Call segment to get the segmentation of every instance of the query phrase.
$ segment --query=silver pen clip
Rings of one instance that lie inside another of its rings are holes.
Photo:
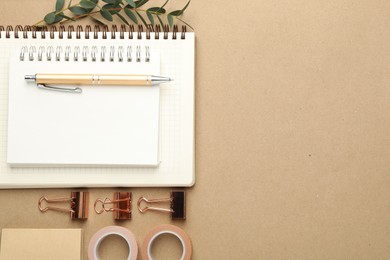
[[[82,93],[82,89],[78,87],[72,88],[65,88],[49,86],[44,84],[39,83],[38,85],[37,83],[37,87],[42,89],[55,91],[71,93]]]

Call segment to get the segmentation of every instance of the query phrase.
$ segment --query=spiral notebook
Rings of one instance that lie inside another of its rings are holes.
[[[179,31],[176,26],[170,33],[168,28],[150,27],[144,33],[141,26],[135,32],[133,27],[121,26],[118,32],[116,25],[111,30],[78,26],[76,30],[72,27],[39,31],[26,27],[19,26],[14,30],[9,26],[5,29],[0,26],[0,67],[1,99],[0,112],[2,140],[0,151],[0,188],[68,187],[191,186],[195,181],[194,155],[194,33]],[[168,76],[175,80],[156,87],[82,86],[83,93],[67,93],[39,88],[35,85],[25,81],[24,76],[37,73],[96,74],[136,74]]]

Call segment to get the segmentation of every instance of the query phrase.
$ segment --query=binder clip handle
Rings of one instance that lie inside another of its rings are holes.
[[[184,219],[186,218],[185,211],[186,208],[185,203],[185,192],[183,191],[172,191],[171,194],[170,198],[148,199],[144,196],[140,197],[137,203],[138,210],[142,213],[143,213],[149,210],[153,211],[157,211],[165,213],[170,213],[172,219]],[[142,202],[149,204],[166,202],[170,202],[170,208],[162,208],[150,206],[141,207]]]
[[[49,210],[52,210],[66,212],[75,212],[71,209],[68,209],[57,207],[50,206],[42,207],[42,203],[45,202],[47,203],[45,204],[54,203],[71,202],[71,208],[74,207],[74,203],[72,198],[61,198],[49,199],[45,196],[43,196],[39,199],[38,206],[38,207],[41,212],[45,212]]]
[[[156,207],[146,206],[142,208],[141,205],[141,204],[144,200],[145,203],[153,204],[151,203],[171,202],[173,200],[170,198],[149,199],[143,196],[141,197],[140,197],[137,203],[137,206],[140,212],[143,213],[149,210],[163,212],[171,213],[174,211],[171,209],[162,208]]]
[[[131,193],[129,192],[116,192],[114,193],[114,197],[112,200],[108,198],[103,199],[97,199],[94,204],[94,209],[97,214],[100,214],[104,212],[114,212],[114,219],[118,220],[131,219]],[[107,204],[113,204],[113,206],[108,208]],[[99,206],[100,204],[100,210],[99,208],[98,204]]]
[[[45,212],[49,210],[64,212],[70,212],[71,218],[74,219],[81,219],[83,220],[88,218],[88,212],[89,192],[71,192],[70,198],[58,198],[50,199],[43,195],[39,200],[38,207],[41,212]],[[70,201],[70,208],[62,208],[54,206],[50,206],[49,204],[65,203]],[[44,207],[42,204],[45,202],[47,205]]]

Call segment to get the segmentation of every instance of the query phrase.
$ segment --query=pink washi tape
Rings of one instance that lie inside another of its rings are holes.
[[[141,250],[142,260],[152,260],[151,252],[151,248],[154,241],[157,237],[163,234],[171,234],[177,237],[180,241],[182,245],[183,249],[183,253],[180,260],[190,260],[192,255],[192,247],[191,242],[189,237],[183,230],[176,226],[168,224],[164,224],[156,227],[149,232],[145,238]]]
[[[138,249],[136,240],[132,232],[125,228],[118,226],[108,226],[101,229],[94,234],[91,239],[89,243],[88,252],[88,258],[91,260],[98,260],[100,259],[98,255],[98,249],[103,239],[110,235],[117,235],[125,239],[129,247],[129,254],[126,260],[136,260],[138,255]]]

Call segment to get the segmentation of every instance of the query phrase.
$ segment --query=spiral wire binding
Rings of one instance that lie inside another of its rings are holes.
[[[29,51],[29,60],[32,61],[34,60],[34,54],[36,51],[36,47],[34,46],[30,46]]]
[[[51,61],[51,55],[53,52],[53,47],[51,46],[50,45],[47,49],[47,53],[46,51],[47,56],[47,60],[50,61]]]
[[[56,61],[60,61],[61,60],[62,46],[57,46],[56,49]]]
[[[57,30],[57,26],[50,26],[49,30],[47,26],[42,26],[40,27],[27,25],[23,27],[22,25],[16,25],[15,29],[9,25],[5,27],[0,25],[0,38],[3,38],[3,32],[5,32],[5,38],[11,38],[11,32],[14,32],[14,38],[18,39],[19,37],[28,38],[28,32],[32,32],[32,38],[37,39],[37,32],[41,32],[41,38],[46,39],[46,32],[52,40],[55,38],[55,33],[58,32],[59,39],[63,39],[65,35],[68,39],[72,39],[73,32],[76,32],[76,39],[81,39],[81,35],[84,34],[84,39],[90,39],[90,35],[92,31],[92,27],[88,25],[84,27],[79,24],[76,28],[72,25],[65,26],[61,24]],[[122,24],[119,28],[119,39],[134,39],[135,36],[138,39],[142,39],[142,33],[145,32],[145,38],[148,40],[152,38],[150,33],[154,33],[154,39],[159,39],[161,31],[163,34],[163,39],[168,39],[170,30],[169,26],[166,24],[162,27],[158,25],[153,26],[149,25],[144,29],[143,25],[137,25],[137,31],[134,25],[126,25]],[[101,27],[98,25],[94,25],[93,32],[93,38],[98,40],[98,33],[102,31],[102,38],[107,40],[107,33],[111,32],[111,39],[115,39],[118,31],[118,25],[112,25],[111,29],[106,25]],[[178,26],[174,25],[172,29],[172,39],[185,39],[186,29],[185,25],[182,26],[181,32],[179,32]]]
[[[71,53],[71,47],[70,46],[66,46],[65,49],[65,61],[69,61],[70,51]]]
[[[46,60],[51,62],[53,53],[54,53],[55,61],[61,61],[63,56],[64,61],[71,61],[71,53],[73,53],[73,61],[79,61],[79,57],[84,63],[90,58],[92,62],[97,62],[97,57],[100,51],[100,61],[105,62],[107,46],[102,46],[99,48],[95,45],[91,47],[91,51],[87,45],[81,46],[66,46],[64,47],[60,46],[56,46],[54,52],[54,47],[50,45],[46,47],[44,46],[39,46],[37,51],[37,46],[29,46],[31,47],[23,46],[21,47],[20,52],[19,59],[24,62],[26,53],[29,61],[34,61],[36,57],[38,61],[42,61],[45,53],[46,53]],[[116,50],[114,46],[109,46],[109,61],[111,62],[115,61],[115,57],[117,56],[117,61],[122,62],[124,61],[131,62],[133,61],[133,48],[129,44],[126,48],[126,54],[124,46],[118,46]],[[140,45],[136,46],[135,59],[136,62],[142,62],[141,54],[143,53],[145,58],[144,62],[150,62],[150,50],[149,46],[144,46],[144,54]]]
[[[80,52],[80,47],[78,46],[77,45],[74,49],[74,61],[78,61],[78,56]]]

